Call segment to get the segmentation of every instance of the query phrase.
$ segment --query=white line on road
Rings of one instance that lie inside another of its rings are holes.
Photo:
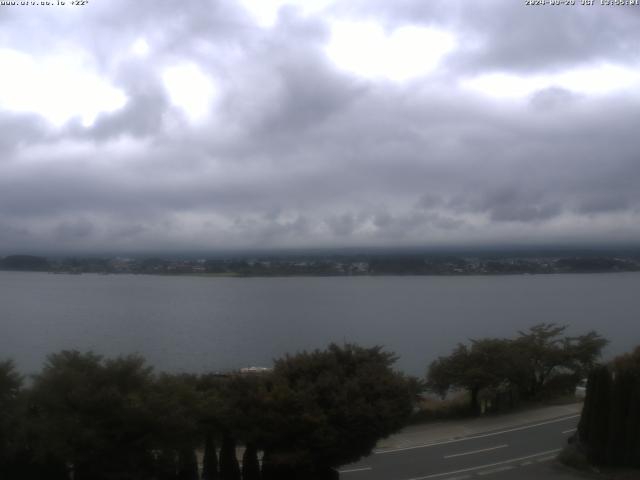
[[[578,429],[577,428],[573,428],[568,430],[562,431],[562,434],[566,434],[574,432]]]
[[[479,470],[496,466],[503,465],[541,456],[559,452],[562,449],[555,449],[517,458],[509,459],[504,461],[458,470],[454,471],[428,475],[420,477],[414,477],[408,480],[423,480],[461,473],[470,472],[470,471]]]
[[[512,470],[510,469],[516,468],[513,466],[502,466],[504,467],[499,467],[494,469],[478,472],[478,475],[485,475],[502,472],[503,471]]]
[[[341,474],[346,473],[353,473],[357,472],[368,471],[372,470],[372,467],[363,467],[359,468],[356,468],[343,470],[339,470],[340,475]]]
[[[505,445],[501,445],[493,447],[482,449],[467,452],[449,455],[445,455],[444,458],[446,459],[451,458],[468,455],[485,452],[494,450],[508,447],[508,444],[503,444]]]
[[[498,435],[511,432],[524,430],[541,426],[560,422],[579,417],[581,416],[578,414],[555,419],[535,424],[512,428],[500,431],[483,434],[461,438],[423,444],[415,446],[397,448],[395,449],[373,451],[373,454],[379,455],[380,454],[385,454],[409,450],[417,449],[466,441]]]
[[[557,457],[554,455],[550,455],[552,456],[549,456],[537,459],[536,462],[540,463],[553,460]]]

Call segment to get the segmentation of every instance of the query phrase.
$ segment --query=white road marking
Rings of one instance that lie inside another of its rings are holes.
[[[471,475],[465,475],[461,476],[452,477],[445,479],[446,480],[467,480],[471,478]]]
[[[495,469],[478,472],[478,475],[486,475],[500,472],[510,470],[516,467],[512,466],[502,466],[504,467],[495,468]]]
[[[530,461],[525,461],[520,464],[520,466],[527,466],[532,464],[534,462]]]
[[[472,440],[489,437],[511,432],[524,430],[550,424],[560,422],[579,417],[581,416],[577,414],[569,416],[555,419],[535,424],[512,428],[496,432],[494,432],[461,438],[423,444],[420,445],[386,450],[377,450],[372,453],[378,455],[423,448]]]
[[[346,473],[352,473],[364,471],[368,471],[372,470],[372,467],[363,467],[359,468],[356,468],[343,470],[339,470],[340,475],[341,474]]]
[[[550,456],[549,456],[541,458],[536,460],[539,463],[545,462],[548,461],[553,460],[557,457],[554,455]]]
[[[509,459],[504,461],[473,467],[463,469],[454,471],[428,475],[419,477],[413,477],[407,480],[423,480],[451,475],[479,470],[521,461],[541,456],[559,452],[562,449],[555,449],[517,458]]]
[[[574,432],[578,429],[576,428],[573,428],[571,429],[560,432],[563,434],[566,434]]]
[[[508,447],[508,444],[503,444],[505,445],[501,445],[493,447],[482,449],[467,452],[449,455],[445,455],[444,458],[446,459],[451,458],[468,455],[485,452],[494,450]]]

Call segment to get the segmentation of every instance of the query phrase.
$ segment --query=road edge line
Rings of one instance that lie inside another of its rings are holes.
[[[385,454],[415,449],[426,448],[434,446],[442,445],[488,437],[516,431],[524,430],[554,423],[558,423],[567,420],[580,417],[582,414],[576,414],[564,417],[561,417],[536,424],[520,426],[521,427],[509,428],[504,430],[482,434],[478,434],[465,437],[433,442],[419,445],[398,448],[386,450],[374,450],[372,454],[376,455]]]

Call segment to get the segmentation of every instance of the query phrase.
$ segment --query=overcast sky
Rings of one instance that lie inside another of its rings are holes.
[[[170,0],[90,0],[86,6],[0,5],[0,250],[136,251],[140,250],[371,246],[427,246],[638,243],[640,234],[640,7],[597,6],[524,6],[524,0]]]

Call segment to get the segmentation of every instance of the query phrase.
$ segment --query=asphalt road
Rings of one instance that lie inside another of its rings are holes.
[[[569,415],[532,424],[523,425],[430,444],[375,452],[359,462],[340,469],[340,480],[463,480],[482,479],[486,480],[499,479],[565,479],[574,478],[571,474],[554,469],[552,462],[561,448],[566,445],[567,439],[575,430],[580,415]]]

